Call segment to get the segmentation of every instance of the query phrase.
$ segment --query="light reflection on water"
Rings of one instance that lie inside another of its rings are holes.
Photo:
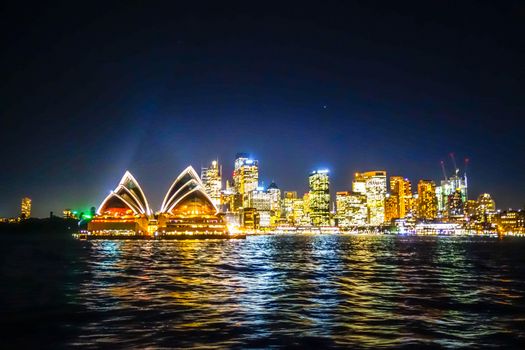
[[[179,241],[160,242],[118,241],[84,242],[78,274],[83,276],[77,290],[73,291],[75,302],[86,316],[79,322],[69,325],[77,331],[69,344],[93,346],[108,344],[139,347],[269,347],[273,346],[362,347],[395,347],[407,345],[461,346],[516,345],[524,341],[525,315],[524,291],[525,262],[521,251],[511,250],[515,246],[492,239],[370,236],[259,236],[241,240]]]

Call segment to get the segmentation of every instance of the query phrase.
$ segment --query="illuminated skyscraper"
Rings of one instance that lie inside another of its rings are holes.
[[[477,222],[486,223],[490,223],[494,222],[495,216],[497,213],[495,201],[492,199],[491,195],[487,193],[482,193],[475,202],[475,213]],[[465,211],[466,215],[473,214],[468,205],[473,200],[468,200],[466,206]]]
[[[293,223],[294,220],[293,215],[294,202],[297,198],[297,192],[295,191],[286,191],[285,190],[284,195],[282,202],[282,211],[283,215],[288,223]]]
[[[307,192],[303,195],[302,201],[303,205],[303,215],[301,220],[300,220],[302,225],[311,225],[310,212],[311,214],[310,203],[310,194],[311,193]]]
[[[390,196],[386,197],[385,208],[385,221],[389,222],[393,219],[405,218],[409,214],[411,213],[411,203],[413,199],[411,185],[410,181],[408,179],[398,176],[392,176],[390,179]]]
[[[466,174],[463,177],[459,176],[459,169],[456,169],[456,173],[451,177],[445,180],[441,180],[441,186],[436,187],[436,193],[438,201],[438,210],[440,215],[444,217],[462,215],[462,208],[460,213],[459,211],[460,203],[464,205],[468,199],[468,187]],[[459,196],[454,193],[459,192]],[[450,202],[450,198],[455,201]]]
[[[216,160],[213,160],[209,167],[203,167],[201,170],[201,178],[206,192],[210,197],[217,208],[220,208],[221,204],[222,177],[222,166],[220,166]]]
[[[247,199],[246,201],[247,205],[246,207],[250,208],[254,208],[260,211],[270,211],[272,202],[271,201],[271,195],[267,192],[261,188],[250,192],[246,195]]]
[[[453,193],[448,196],[447,205],[447,217],[452,218],[459,218],[463,216],[464,212],[464,203],[462,194],[460,189],[458,187]]]
[[[235,160],[233,177],[235,189],[238,194],[244,195],[251,191],[256,190],[258,186],[258,161],[250,158],[247,153],[238,153]]]
[[[330,205],[329,182],[328,170],[318,170],[312,172],[309,177],[309,199],[310,217],[312,225],[317,226],[326,226],[330,225]]]
[[[32,202],[30,198],[26,197],[23,197],[21,201],[21,213],[20,218],[22,219],[26,219],[30,218],[31,214],[31,204]]]
[[[388,193],[385,199],[385,222],[390,223],[394,219],[398,219],[399,217],[399,200],[397,196]]]
[[[367,224],[367,211],[366,196],[360,193],[344,191],[346,192],[336,192],[336,219],[337,217],[339,227],[350,227],[363,226]]]
[[[437,206],[436,187],[434,181],[428,180],[420,180],[418,184],[417,214],[417,218],[425,220],[432,220],[436,218],[438,210]]]
[[[478,197],[477,202],[477,206],[476,211],[478,215],[492,215],[496,214],[496,205],[490,194],[486,193],[483,193]]]
[[[366,194],[366,178],[360,173],[355,173],[354,178],[352,184],[352,191],[356,193],[365,194]]]
[[[386,171],[368,171],[370,172],[356,173],[353,183],[353,191],[359,193],[366,195],[368,211],[368,223],[374,226],[382,224],[385,220],[385,201],[387,189]]]
[[[274,182],[272,182],[267,189],[268,194],[270,195],[271,201],[271,208],[269,208],[273,211],[279,211],[280,213],[281,207],[281,192],[280,190]]]
[[[268,193],[270,197],[270,201],[271,203],[270,207],[271,215],[270,219],[272,225],[277,224],[281,216],[281,192],[280,190],[274,182],[272,182],[269,186],[267,190]]]
[[[305,215],[304,212],[304,200],[300,198],[296,198],[293,202],[293,224],[295,225],[299,225],[308,224],[304,222]]]

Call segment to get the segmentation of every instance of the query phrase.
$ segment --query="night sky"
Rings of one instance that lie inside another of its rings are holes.
[[[415,185],[420,178],[441,180],[440,160],[446,160],[449,173],[453,170],[448,154],[454,152],[460,165],[469,157],[470,197],[489,191],[500,208],[523,207],[525,200],[524,36],[525,3],[517,1],[442,1],[410,3],[358,1],[322,2],[307,7],[304,3],[260,2],[258,6],[226,3],[162,6],[155,2],[79,3],[39,4],[1,5],[2,50],[1,55],[1,127],[0,216],[18,216],[21,197],[32,197],[34,216],[47,216],[51,210],[60,216],[62,209],[95,206],[114,188],[127,168],[138,178],[153,208],[158,210],[163,196],[172,181],[189,163],[198,169],[216,157],[224,166],[224,173],[230,176],[236,152],[249,152],[260,162],[260,178],[268,185],[273,179],[282,190],[307,191],[307,173],[320,167],[332,170],[332,192],[350,189],[353,172],[385,169],[389,174],[409,177]]]

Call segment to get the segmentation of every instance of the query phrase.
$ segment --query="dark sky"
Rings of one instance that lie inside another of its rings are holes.
[[[447,159],[450,172],[449,152],[455,152],[459,163],[470,157],[470,197],[483,192],[492,193],[499,207],[522,207],[525,202],[524,34],[525,2],[515,1],[421,1],[416,3],[361,1],[320,2],[316,4],[269,2],[208,5],[200,2],[194,6],[155,2],[72,2],[60,4],[20,2],[17,6],[2,4],[0,25],[3,39],[1,55],[0,152],[3,161],[0,173],[0,216],[18,215],[20,197],[31,196],[36,216],[47,216],[50,211],[61,212],[62,208],[97,206],[128,168],[140,181],[152,206],[157,210],[167,188],[180,171],[190,164],[197,168],[218,157],[230,175],[235,152],[251,152],[260,162],[260,175],[267,185],[273,178],[282,190],[306,191],[308,172],[322,166],[332,170],[332,190],[349,190],[353,172],[380,169],[410,178],[414,185],[420,178],[441,179],[440,160]]]

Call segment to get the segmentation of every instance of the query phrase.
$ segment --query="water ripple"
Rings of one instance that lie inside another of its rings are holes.
[[[167,242],[111,241],[72,242],[67,256],[57,259],[68,264],[63,276],[57,280],[68,299],[57,307],[59,315],[50,319],[58,328],[67,330],[64,337],[55,340],[58,347],[175,348],[311,348],[379,348],[426,347],[464,348],[497,346],[520,347],[525,340],[525,274],[524,241],[501,241],[485,238],[305,235],[301,236],[259,236],[241,240],[174,241]]]

